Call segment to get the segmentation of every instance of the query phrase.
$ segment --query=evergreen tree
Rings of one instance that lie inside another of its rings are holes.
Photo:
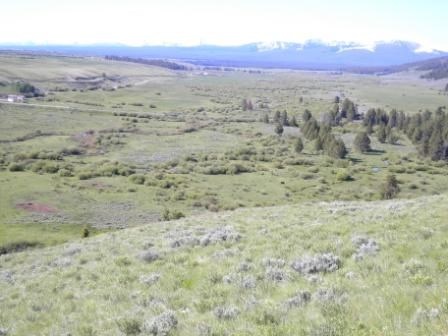
[[[302,115],[303,122],[305,122],[309,121],[312,117],[312,113],[307,109],[306,108],[304,112],[303,113],[303,117]]]
[[[397,110],[394,109],[390,112],[388,126],[391,126],[389,127],[393,128],[397,126],[398,114]]]
[[[344,142],[340,139],[336,139],[333,135],[329,135],[331,136],[328,136],[323,145],[324,153],[333,158],[340,159],[344,158],[346,156],[347,152]]]
[[[273,121],[274,123],[278,123],[280,122],[280,118],[281,116],[280,111],[276,111],[274,115]]]
[[[320,129],[319,125],[315,119],[313,118],[309,119],[304,125],[302,129],[303,134],[307,140],[314,140],[319,134],[319,129]]]
[[[400,190],[397,179],[396,179],[395,175],[388,175],[385,182],[382,187],[380,193],[381,198],[384,199],[391,199],[395,197],[398,193]]]
[[[445,153],[444,146],[444,142],[440,129],[436,129],[432,134],[429,140],[429,142],[428,153],[432,160],[441,160],[445,158],[444,151]]]
[[[295,140],[294,149],[296,153],[301,153],[303,151],[304,147],[303,142],[301,138],[302,137],[298,137],[296,141]]]
[[[269,124],[270,120],[269,121],[269,116],[267,113],[264,115],[263,122]]]
[[[298,127],[298,123],[295,116],[293,116],[290,118],[289,125],[293,127]]]
[[[277,123],[275,126],[274,130],[277,135],[280,136],[283,134],[284,130],[284,129],[281,123]]]
[[[371,150],[370,145],[371,142],[366,132],[361,132],[357,134],[354,140],[354,149],[359,152],[366,152],[370,150]]]
[[[406,119],[405,115],[403,111],[398,112],[397,121],[396,127],[401,130],[403,130],[405,123],[405,119]]]
[[[313,145],[314,151],[318,152],[322,150],[323,150],[324,142],[322,138],[321,137],[317,137],[315,140]]]
[[[282,121],[280,121],[283,126],[289,126],[288,115],[287,116],[287,111],[283,111],[281,114],[281,118],[280,120]]]
[[[415,128],[410,138],[411,141],[415,144],[415,143],[419,143],[423,137],[423,132],[421,128],[419,127],[417,128]]]
[[[347,116],[346,116],[349,121],[352,121],[356,119],[356,108],[354,104],[351,104],[348,109],[346,113]]]
[[[376,113],[375,109],[369,109],[366,114],[363,122],[364,126],[373,128],[374,125],[376,125]]]
[[[243,111],[249,110],[248,109],[248,103],[247,99],[243,99],[242,101],[242,105],[241,103]]]
[[[378,128],[377,133],[376,131],[377,138],[380,143],[385,143],[386,139],[386,129],[384,125],[382,123]]]
[[[356,117],[356,107],[354,103],[350,100],[347,98],[346,97],[342,103],[341,110],[341,115],[343,118],[347,118],[350,121],[354,120]]]

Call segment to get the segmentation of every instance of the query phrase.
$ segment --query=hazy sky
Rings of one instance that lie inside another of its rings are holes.
[[[0,24],[0,43],[22,42],[70,44],[75,43],[121,43],[133,45],[154,44],[175,44],[190,45],[202,43],[209,44],[234,45],[262,41],[282,41],[301,42],[308,39],[320,39],[324,41],[353,41],[367,44],[382,40],[405,40],[419,42],[426,48],[448,49],[448,0],[245,0],[183,0],[78,0],[74,1],[54,0],[0,0],[1,7]]]

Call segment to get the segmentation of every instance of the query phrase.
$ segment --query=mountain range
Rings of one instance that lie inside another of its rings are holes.
[[[0,49],[7,50],[55,53],[80,56],[104,56],[108,55],[152,59],[166,59],[179,60],[197,65],[211,66],[281,68],[319,70],[340,70],[351,67],[385,67],[417,62],[448,56],[448,52],[439,50],[422,50],[420,45],[416,43],[403,41],[379,42],[371,46],[365,46],[355,43],[327,43],[319,41],[308,41],[303,43],[280,42],[264,43],[253,43],[237,46],[200,45],[196,46],[141,46],[137,47],[121,45],[1,45]]]

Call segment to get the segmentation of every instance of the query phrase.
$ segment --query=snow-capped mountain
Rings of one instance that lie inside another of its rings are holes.
[[[137,47],[118,45],[76,45],[60,46],[54,45],[0,46],[0,49],[27,50],[39,52],[54,52],[75,55],[103,56],[108,55],[145,58],[170,59],[177,59],[199,65],[218,66],[275,68],[310,69],[334,70],[352,67],[382,67],[422,61],[437,57],[448,56],[448,52],[436,50],[426,50],[416,43],[403,41],[381,42],[370,45],[365,45],[349,42],[336,42],[328,43],[316,40],[312,40],[302,43],[280,42],[260,42],[237,46],[219,46],[209,45],[187,46],[145,46]]]

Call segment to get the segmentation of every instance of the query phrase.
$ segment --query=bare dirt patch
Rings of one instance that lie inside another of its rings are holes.
[[[16,208],[36,213],[56,213],[57,209],[50,206],[42,203],[32,202],[24,202],[16,204]]]
[[[79,142],[82,147],[90,149],[95,148],[96,140],[95,132],[93,130],[89,130],[75,135],[74,134],[73,139],[78,142]]]

